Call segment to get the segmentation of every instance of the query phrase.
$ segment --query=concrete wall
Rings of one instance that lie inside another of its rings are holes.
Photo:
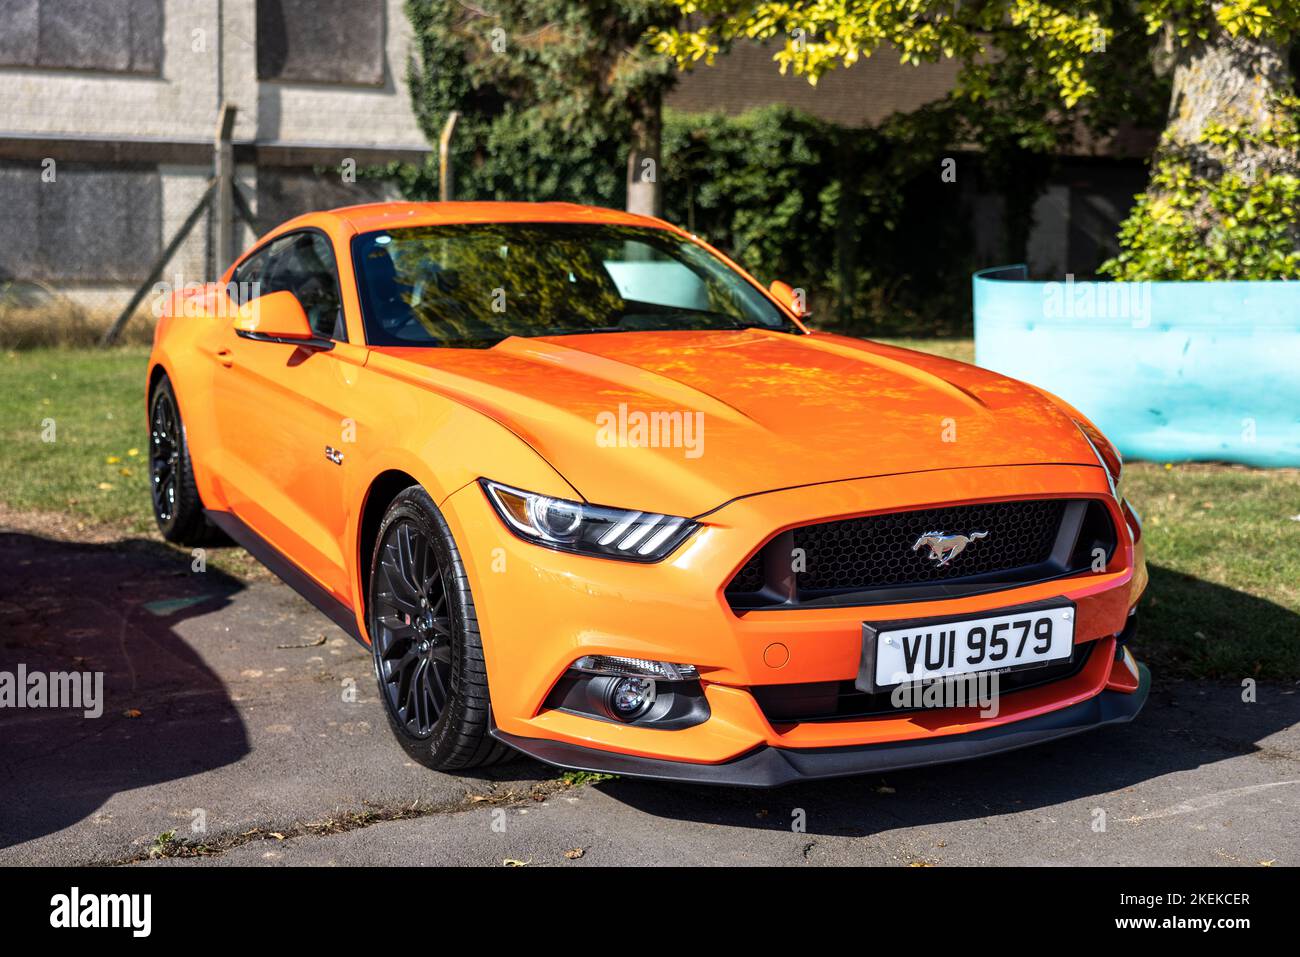
[[[271,195],[275,222],[311,208],[377,199],[375,185],[348,183],[336,170],[349,157],[360,167],[394,159],[417,159],[428,149],[411,110],[405,76],[411,32],[398,0],[0,0],[0,208],[29,209],[33,217],[10,215],[0,220],[0,239],[12,252],[0,258],[0,280],[48,278],[80,302],[108,306],[120,301],[192,210],[212,172],[212,141],[222,100],[238,107],[235,137],[239,184],[256,214],[259,195]],[[211,223],[201,221],[165,270],[165,278],[204,279],[215,272],[210,259]],[[263,24],[288,21],[291,29],[262,46],[259,78],[258,12]],[[141,179],[153,181],[153,205],[140,205]],[[70,246],[45,211],[78,235]],[[240,246],[253,242],[253,231],[242,229]],[[311,64],[328,61],[337,65],[322,72]],[[97,236],[111,247],[91,250]],[[267,175],[270,189],[259,189],[259,176]],[[61,175],[41,176],[52,165]],[[79,205],[79,221],[67,211]]]

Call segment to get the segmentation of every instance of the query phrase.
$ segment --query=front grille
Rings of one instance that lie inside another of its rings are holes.
[[[750,559],[746,563],[734,577],[728,588],[728,592],[747,593],[755,593],[761,590],[763,586],[763,559],[762,552],[758,552]]]
[[[1048,499],[983,503],[882,514],[799,527],[778,536],[741,567],[725,590],[733,608],[752,608],[816,604],[829,605],[862,604],[954,597],[1073,574],[1093,566],[1100,551],[1107,565],[1117,543],[1108,508],[1099,500]],[[968,536],[970,541],[941,566],[925,543],[916,548],[919,539],[928,532]]]
[[[794,545],[807,555],[807,570],[798,576],[799,588],[808,591],[912,584],[958,578],[1041,563],[1049,559],[1065,507],[1064,499],[959,506],[874,516],[794,529]],[[964,534],[983,531],[988,537],[974,541],[945,567],[930,559],[928,546],[912,549],[920,535],[928,531]]]
[[[774,724],[837,720],[907,714],[919,709],[896,707],[891,700],[893,689],[866,694],[857,689],[853,680],[835,681],[755,686],[750,689],[765,717]],[[1009,670],[999,674],[998,689],[999,696],[1016,692],[1072,677],[1083,669],[1097,641],[1090,641],[1075,646],[1070,658],[1048,664]]]

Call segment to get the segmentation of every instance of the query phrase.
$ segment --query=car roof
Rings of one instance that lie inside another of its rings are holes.
[[[321,217],[332,217],[345,223],[358,233],[404,226],[420,226],[453,223],[512,222],[590,222],[670,228],[669,224],[657,219],[605,208],[568,203],[544,203],[476,201],[472,202],[390,202],[355,205],[301,216],[280,228],[317,224]]]

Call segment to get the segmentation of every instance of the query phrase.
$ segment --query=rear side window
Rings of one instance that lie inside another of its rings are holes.
[[[292,292],[301,304],[315,335],[346,342],[346,327],[342,313],[335,261],[330,242],[324,235],[314,232],[301,232],[280,237],[240,265],[232,276],[231,297],[240,304],[269,293],[284,291]]]

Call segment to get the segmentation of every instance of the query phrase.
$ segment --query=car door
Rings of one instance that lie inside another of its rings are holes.
[[[317,337],[332,344],[326,348],[244,338],[228,327],[218,349],[220,363],[213,392],[216,429],[222,450],[222,486],[233,514],[343,602],[351,601],[342,549],[347,510],[343,494],[349,447],[357,430],[347,410],[366,354],[364,347],[348,342],[332,242],[319,230],[306,230],[282,236],[248,258],[235,272],[230,291],[237,304],[284,289],[296,295]]]

